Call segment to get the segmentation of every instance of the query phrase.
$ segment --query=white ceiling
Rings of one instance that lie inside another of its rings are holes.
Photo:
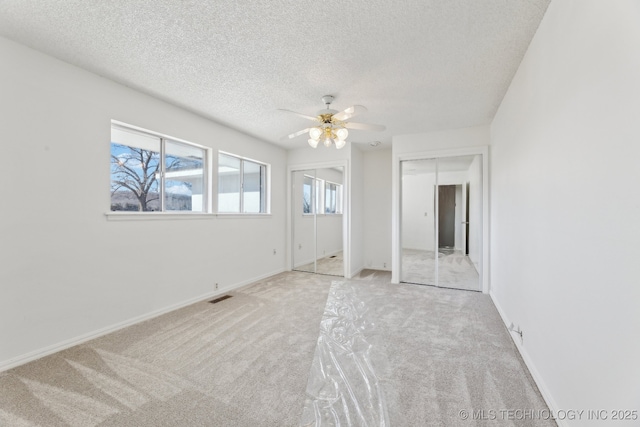
[[[383,132],[350,131],[349,141],[366,143],[382,140],[381,147],[389,146],[392,136],[490,123],[535,32],[550,0],[342,0],[260,0],[256,1],[150,0],[85,1],[0,0],[0,35],[19,42],[262,139],[289,148],[307,145],[305,136],[283,142],[279,138],[313,123],[277,110],[282,107],[313,116],[323,105],[320,98],[327,93],[336,96],[332,108],[341,110],[353,104],[365,105],[370,111],[353,121],[383,124],[388,128]]]

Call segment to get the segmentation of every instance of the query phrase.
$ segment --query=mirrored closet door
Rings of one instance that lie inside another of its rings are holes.
[[[342,167],[292,171],[292,262],[293,270],[338,276],[344,276],[343,240],[343,210],[344,176]]]
[[[401,281],[411,283],[477,291],[481,291],[480,273],[482,251],[482,155],[473,155],[417,160],[401,161],[402,187],[401,218]]]

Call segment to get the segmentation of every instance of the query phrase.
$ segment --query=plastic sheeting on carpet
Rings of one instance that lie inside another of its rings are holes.
[[[366,292],[359,291],[358,287],[346,282],[332,282],[321,324],[319,335],[306,391],[307,397],[300,426],[389,426],[389,419],[384,389],[385,385],[383,378],[389,368],[384,346],[380,345],[373,316],[369,315]]]

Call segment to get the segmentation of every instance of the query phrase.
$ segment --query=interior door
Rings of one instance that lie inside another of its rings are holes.
[[[462,223],[464,227],[465,255],[469,255],[469,211],[470,189],[470,184],[471,183],[467,182],[465,188],[466,189],[465,194],[465,215],[464,219]]]
[[[438,234],[439,248],[449,248],[453,249],[455,246],[455,233],[456,189],[456,185],[443,185],[438,187],[438,215],[439,221]]]

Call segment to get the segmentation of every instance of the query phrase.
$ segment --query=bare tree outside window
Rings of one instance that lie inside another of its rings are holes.
[[[112,143],[111,152],[111,210],[123,210],[154,211],[160,209],[160,197],[158,179],[160,164],[160,153],[158,152],[135,147]],[[137,206],[130,202],[137,201]]]

